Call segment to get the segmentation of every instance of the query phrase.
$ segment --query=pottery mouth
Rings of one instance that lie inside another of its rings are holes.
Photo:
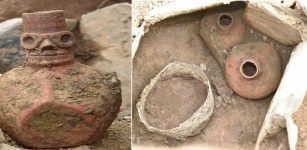
[[[260,72],[259,69],[260,69],[258,64],[254,61],[252,60],[246,60],[242,62],[240,68],[240,72],[243,77],[247,79],[252,79],[258,76]]]
[[[219,16],[217,18],[217,25],[222,29],[227,29],[233,26],[234,22],[233,16],[229,13],[221,13],[223,14],[219,14]]]
[[[49,49],[41,51],[41,48],[40,50],[26,51],[26,55],[25,64],[28,66],[48,66],[57,65],[65,63],[70,62],[74,59],[74,56],[72,51],[67,49],[56,49],[58,50]]]
[[[44,56],[55,56],[66,55],[70,55],[71,53],[71,51],[69,50],[63,49],[57,50],[51,47],[48,47],[44,49],[37,49],[33,51],[29,51],[28,54],[30,56],[41,56],[39,57]]]

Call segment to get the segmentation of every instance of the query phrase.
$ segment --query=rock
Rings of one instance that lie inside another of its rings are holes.
[[[72,31],[75,29],[78,23],[78,20],[76,19],[66,19],[67,29],[67,30]]]
[[[299,31],[295,28],[288,24],[288,22],[285,22],[270,12],[273,11],[269,9],[265,6],[268,4],[262,3],[258,3],[260,4],[254,3],[249,3],[244,13],[244,18],[249,25],[266,35],[279,42],[285,45],[295,45],[301,42],[301,37]],[[294,11],[290,9],[285,7],[284,9],[291,12]],[[293,17],[295,17],[294,14]]]
[[[0,23],[0,73],[3,73],[9,70],[18,66],[22,65],[24,61],[24,53],[20,46],[20,41],[19,37],[22,32],[22,22],[21,18],[14,18],[16,19],[11,19]],[[67,26],[68,28],[72,30],[76,27],[77,23],[77,19],[68,19],[66,20]]]
[[[0,128],[0,143],[2,143],[6,142],[6,140],[4,134]]]
[[[127,3],[121,3],[106,7],[84,15],[81,17],[80,24],[80,31],[83,35],[84,39],[95,43],[99,48],[99,56],[92,59],[86,63],[86,64],[107,72],[117,72],[118,77],[121,81],[122,87],[123,100],[122,109],[129,108],[130,106],[130,88],[131,62],[130,58],[131,54],[130,50],[131,48],[131,5]]]
[[[10,30],[11,30],[17,26],[21,26],[22,23],[21,18],[13,18],[15,19],[6,20],[8,21],[1,22],[0,34],[4,33]]]
[[[121,121],[122,120],[131,120],[131,109],[127,109],[123,111],[118,114],[117,119],[117,120]]]
[[[21,34],[22,30],[22,22],[21,18],[17,18],[15,19],[11,19],[1,23],[0,26],[0,73],[3,73],[15,67],[22,65],[24,60],[23,57],[24,53],[20,46],[19,39],[19,35]]]

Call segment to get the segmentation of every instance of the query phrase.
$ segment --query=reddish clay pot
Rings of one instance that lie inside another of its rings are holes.
[[[243,6],[236,4],[232,4],[228,6],[222,6],[209,10],[202,19],[201,24],[201,29],[200,34],[210,51],[224,69],[224,63],[226,56],[229,51],[234,45],[242,42],[245,34],[245,25],[242,18],[243,12]]]
[[[241,44],[234,47],[229,55],[226,60],[225,69],[225,73],[226,79],[230,87],[239,95],[245,98],[254,100],[263,98],[273,93],[277,88],[281,79],[281,62],[279,54],[271,45],[264,43],[260,42],[251,43]]]
[[[23,14],[24,32],[21,37],[21,44],[24,49],[26,54],[25,65],[14,69],[4,74],[0,79],[0,127],[11,137],[25,146],[37,148],[51,148],[68,147],[91,143],[103,136],[116,117],[121,103],[121,94],[120,83],[115,74],[103,73],[93,68],[74,62],[71,47],[74,43],[74,38],[71,32],[66,31],[66,26],[62,11],[49,11],[47,12],[28,13]]]

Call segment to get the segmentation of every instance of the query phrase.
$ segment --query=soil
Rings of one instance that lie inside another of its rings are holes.
[[[288,142],[288,138],[286,129],[283,129],[273,136],[268,136],[264,139],[260,145],[260,150],[290,150]]]
[[[90,145],[91,150],[130,150],[131,148],[131,133],[130,120],[120,120],[122,121],[117,120],[113,122],[113,123],[109,129],[106,136],[102,139],[97,141],[97,142],[92,145]]]
[[[115,120],[111,126],[108,130],[106,135],[102,138],[98,140],[93,144],[88,146],[83,146],[75,148],[59,149],[60,150],[127,150],[131,149],[131,141],[130,143],[131,138],[130,121],[132,120],[127,119],[125,120]],[[6,144],[25,149],[25,150],[28,148],[26,148],[21,145],[19,145],[9,137],[5,135],[6,140]],[[31,150],[49,150],[47,149],[28,149]]]
[[[300,108],[293,116],[295,124],[298,126],[298,137],[297,146],[297,150],[306,150],[307,148],[307,122],[306,118],[307,114],[307,96],[305,96],[304,100]]]
[[[200,35],[200,23],[206,11],[200,11],[195,13],[169,18],[157,23],[149,28],[149,32],[145,34],[140,43],[138,50],[135,55],[133,62],[133,84],[132,107],[133,111],[132,140],[134,145],[148,145],[172,147],[177,147],[194,144],[199,145],[205,145],[216,146],[231,149],[240,149],[249,150],[254,149],[258,134],[270,104],[272,96],[256,101],[247,100],[232,93],[225,81],[222,70],[205,45]],[[149,132],[141,122],[137,113],[135,106],[139,99],[143,88],[151,82],[149,81],[168,64],[176,61],[199,65],[203,63],[206,67],[206,72],[211,81],[215,97],[215,108],[213,116],[202,132],[196,136],[190,137],[183,141],[176,140],[159,134]],[[248,41],[252,42],[259,41],[265,42],[271,44],[280,53],[282,61],[282,67],[284,70],[290,55],[292,47],[287,47],[280,44],[255,30],[247,25],[245,42]]]
[[[207,96],[208,87],[198,80],[190,77],[185,77],[175,77],[158,82],[152,91],[148,94],[145,106],[146,112],[146,117],[149,123],[153,126],[160,129],[169,129],[174,128],[185,121],[193,115],[200,107],[204,103]]]

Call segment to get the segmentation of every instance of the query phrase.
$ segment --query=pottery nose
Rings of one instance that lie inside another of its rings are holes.
[[[48,39],[44,39],[40,45],[39,48],[42,50],[55,50],[56,48],[56,46]]]

